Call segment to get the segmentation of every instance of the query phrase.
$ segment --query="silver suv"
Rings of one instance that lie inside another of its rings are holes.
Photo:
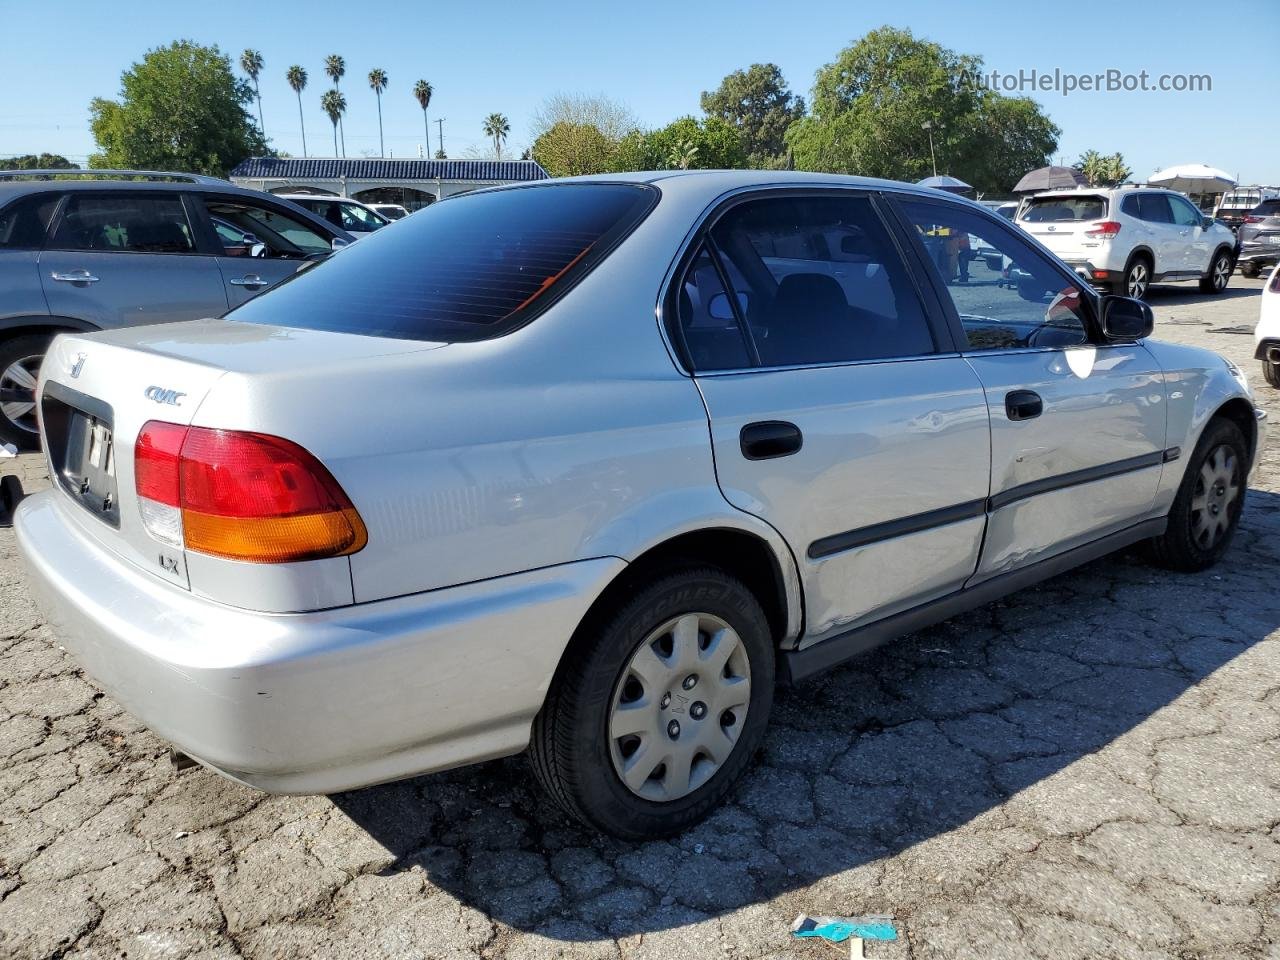
[[[1149,341],[1151,308],[1130,298],[1099,296],[1007,220],[967,201],[902,184],[823,175],[760,171],[673,171],[485,190],[447,199],[371,236],[222,319],[57,338],[38,391],[53,488],[24,500],[13,519],[32,586],[60,640],[116,700],[188,755],[241,782],[277,792],[333,792],[532,749],[534,771],[566,811],[622,837],[672,833],[708,812],[744,773],[762,740],[776,682],[805,678],[884,641],[1140,540],[1163,566],[1195,571],[1218,561],[1231,542],[1264,429],[1242,374],[1212,352]],[[962,260],[980,240],[1016,265],[1023,281],[1010,288],[984,260]]]
[[[1023,202],[1015,221],[1098,289],[1144,298],[1152,282],[1196,280],[1202,293],[1218,294],[1225,290],[1234,266],[1236,239],[1230,228],[1200,212],[1183,194],[1159,187],[1123,187],[1112,189],[1081,188],[1040,193]]]
[[[219,316],[294,273],[302,261],[322,257],[353,238],[343,230],[290,203],[210,177],[137,171],[14,171],[0,177],[0,440],[30,448],[37,440],[34,390],[42,356],[54,334]]]

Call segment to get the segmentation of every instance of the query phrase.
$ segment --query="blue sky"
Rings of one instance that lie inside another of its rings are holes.
[[[1225,5],[1216,27],[1207,23],[1204,4],[1170,0],[1126,14],[1116,3],[1056,3],[1054,15],[1030,2],[950,3],[903,0],[890,4],[819,0],[786,3],[751,0],[653,0],[637,7],[575,0],[471,3],[243,2],[181,3],[0,0],[0,155],[50,150],[83,162],[93,149],[86,106],[93,96],[116,96],[121,71],[151,48],[181,37],[218,45],[235,56],[247,45],[261,50],[267,64],[261,81],[266,132],[276,148],[301,155],[297,103],[283,76],[288,65],[300,62],[312,77],[303,99],[311,155],[332,155],[331,127],[319,107],[325,54],[341,53],[347,61],[347,155],[378,150],[376,103],[364,77],[377,65],[391,77],[383,102],[388,153],[414,157],[423,139],[422,115],[409,90],[420,76],[434,84],[431,118],[444,117],[445,146],[453,157],[483,146],[482,117],[495,110],[507,114],[513,126],[509,146],[518,152],[529,143],[529,122],[545,96],[555,92],[604,93],[626,104],[650,127],[698,110],[699,94],[734,69],[756,62],[777,62],[795,91],[807,97],[816,70],[864,32],[885,23],[905,27],[955,50],[983,56],[987,69],[1094,72],[1208,73],[1212,92],[1035,94],[1062,130],[1059,155],[1070,163],[1088,148],[1123,152],[1138,177],[1179,162],[1207,162],[1251,182],[1280,184],[1280,138],[1275,117],[1275,61],[1246,54],[1280,32],[1280,2],[1241,0]]]

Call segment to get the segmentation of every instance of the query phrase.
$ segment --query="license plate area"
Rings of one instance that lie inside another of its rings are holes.
[[[112,411],[109,405],[55,383],[46,383],[41,408],[47,453],[52,475],[65,492],[87,510],[117,529],[120,522],[116,478]]]

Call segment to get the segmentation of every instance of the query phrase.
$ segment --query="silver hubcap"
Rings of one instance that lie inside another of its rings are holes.
[[[1148,271],[1144,264],[1139,262],[1134,264],[1130,269],[1128,281],[1128,291],[1130,296],[1136,297],[1140,297],[1145,293],[1148,282]]]
[[[1237,459],[1234,451],[1227,445],[1220,445],[1213,450],[1202,464],[1191,503],[1192,538],[1201,549],[1212,549],[1229,530],[1239,492],[1237,473]]]
[[[1222,257],[1215,263],[1214,270],[1213,281],[1215,289],[1220,290],[1224,289],[1227,283],[1229,274],[1229,264],[1226,258]]]
[[[683,798],[709,781],[727,760],[743,731],[750,700],[750,663],[742,639],[724,620],[706,613],[688,613],[668,621],[650,633],[638,647],[622,674],[612,697],[608,734],[614,770],[632,793],[649,800],[663,802]]]
[[[13,362],[0,373],[0,414],[20,428],[32,433],[37,432],[35,405],[35,390],[42,357],[38,355],[21,358]]]

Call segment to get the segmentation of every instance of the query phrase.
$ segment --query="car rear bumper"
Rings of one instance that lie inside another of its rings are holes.
[[[173,746],[230,778],[276,793],[328,793],[516,753],[527,745],[532,720],[540,708],[564,648],[589,606],[625,563],[615,557],[583,561],[422,594],[304,614],[263,614],[220,605],[158,580],[84,537],[67,511],[78,509],[53,490],[24,499],[13,520],[32,590],[60,640],[104,690]]]

